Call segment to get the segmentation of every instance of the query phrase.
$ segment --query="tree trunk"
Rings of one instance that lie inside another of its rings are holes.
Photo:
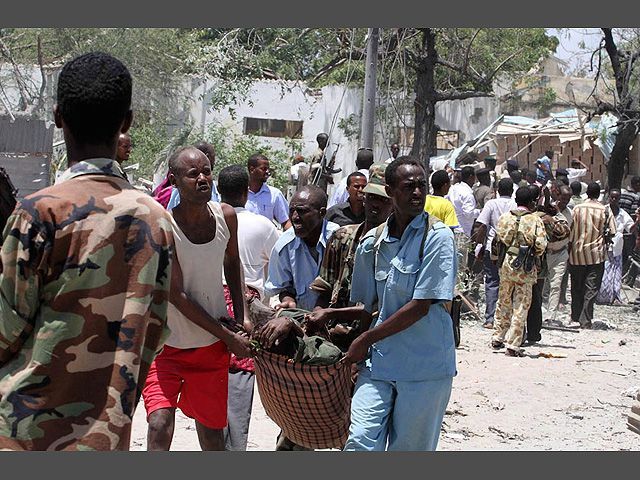
[[[608,188],[621,188],[625,170],[629,157],[630,148],[636,137],[637,131],[634,123],[629,122],[624,125],[617,134],[614,146],[607,166],[608,180]]]
[[[411,155],[418,157],[428,169],[429,163],[429,157],[437,154],[436,142],[437,128],[435,118],[435,108],[437,100],[437,91],[435,85],[435,67],[437,56],[435,45],[436,36],[432,29],[423,29],[422,48],[416,69],[416,81],[415,92],[416,96],[414,104],[415,110],[414,137]]]

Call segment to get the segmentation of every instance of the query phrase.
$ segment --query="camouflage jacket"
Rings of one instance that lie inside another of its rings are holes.
[[[544,254],[547,243],[547,232],[542,220],[537,214],[519,209],[515,209],[500,215],[496,231],[496,237],[508,247],[504,262],[500,270],[500,278],[518,283],[536,283],[538,271],[537,265],[529,272],[525,272],[523,268],[515,269],[510,264],[517,256],[519,246],[533,246],[535,256],[540,257]]]
[[[75,164],[63,174],[60,183],[26,197],[7,221],[0,257],[0,449],[59,450],[128,450],[132,418],[152,360],[167,336],[166,321],[173,241],[168,213],[152,198],[136,190],[126,181],[118,163],[108,159],[92,159]]]
[[[348,306],[351,288],[352,274],[356,248],[364,233],[364,223],[344,226],[336,230],[328,241],[318,277],[311,283],[310,289],[320,293],[332,293],[329,306],[333,308],[342,308]]]

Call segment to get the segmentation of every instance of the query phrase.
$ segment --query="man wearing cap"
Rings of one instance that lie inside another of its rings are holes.
[[[494,191],[492,187],[490,173],[492,172],[487,168],[481,168],[476,172],[476,176],[479,183],[478,185],[473,187],[473,194],[476,201],[476,205],[478,209],[482,209],[488,200],[495,198]]]
[[[501,168],[500,175],[499,174],[500,179],[505,178],[511,178],[511,172],[519,170],[519,166],[517,161],[513,159],[508,159],[505,164],[501,164]]]
[[[369,182],[363,189],[365,218],[363,223],[344,226],[335,231],[328,241],[318,277],[310,284],[310,289],[319,294],[314,311],[307,318],[307,327],[317,331],[325,326],[329,327],[332,341],[346,352],[350,342],[360,331],[352,322],[360,320],[363,312],[362,306],[349,307],[353,266],[356,249],[363,235],[383,223],[389,216],[393,208],[392,203],[385,189],[385,164],[379,163],[371,166],[369,173]]]

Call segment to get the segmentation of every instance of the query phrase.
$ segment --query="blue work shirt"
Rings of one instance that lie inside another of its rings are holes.
[[[419,252],[428,215],[424,213],[414,218],[399,239],[390,236],[386,225],[377,242],[374,229],[367,233],[357,248],[353,273],[351,299],[353,303],[362,303],[367,312],[371,313],[379,308],[379,315],[370,328],[381,324],[413,299],[430,299],[434,301],[430,306],[427,314],[409,327],[376,343],[371,347],[365,364],[371,371],[371,379],[389,381],[422,381],[448,378],[456,375],[455,349],[452,320],[443,303],[452,299],[456,282],[457,258],[454,236],[450,228],[438,221],[429,231],[425,240],[423,259],[420,263]],[[374,260],[376,248],[378,245],[378,260]]]
[[[313,310],[319,294],[308,287],[318,275],[325,250],[327,240],[336,229],[341,228],[337,224],[323,220],[322,232],[316,246],[319,260],[315,261],[304,241],[295,235],[294,228],[290,228],[283,233],[275,244],[270,256],[267,280],[265,284],[265,291],[268,296],[275,295],[285,291],[295,291],[297,307],[302,309]]]
[[[175,187],[173,187],[170,199],[167,205],[167,210],[170,210],[176,207],[180,202],[180,197],[179,190]],[[220,197],[216,187],[215,182],[212,182],[212,187],[211,200],[217,203],[220,203]]]
[[[289,206],[284,196],[280,190],[264,183],[259,191],[255,193],[249,189],[247,202],[245,208],[253,213],[264,216],[271,221],[275,220],[279,224],[285,223],[289,218]]]

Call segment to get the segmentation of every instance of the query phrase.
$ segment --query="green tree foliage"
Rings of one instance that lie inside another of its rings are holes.
[[[314,89],[328,84],[363,85],[367,30],[362,28],[156,29],[130,28],[45,28],[41,29],[0,29],[0,53],[4,62],[29,63],[36,65],[59,65],[73,56],[92,50],[106,51],[123,60],[134,76],[136,118],[132,131],[135,145],[133,159],[144,164],[143,173],[148,171],[152,156],[168,145],[167,124],[168,118],[183,110],[189,95],[179,87],[186,74],[211,79],[211,109],[227,108],[244,99],[252,82],[257,79],[301,81]],[[544,29],[476,29],[384,28],[381,33],[378,74],[379,121],[389,125],[402,124],[413,109],[414,142],[413,153],[425,158],[435,152],[435,104],[440,101],[492,95],[493,82],[498,74],[523,75],[543,57],[555,49],[558,40],[547,36]],[[233,138],[248,148],[253,146],[249,140]]]
[[[228,128],[217,124],[211,124],[203,135],[198,133],[192,132],[185,144],[194,144],[200,141],[205,141],[214,145],[216,153],[216,161],[213,171],[215,178],[223,167],[236,164],[246,165],[250,156],[259,153],[265,155],[269,160],[272,174],[269,183],[285,192],[289,181],[289,169],[292,159],[302,148],[302,143],[294,139],[287,139],[285,149],[275,148],[264,141],[261,137],[253,135],[244,135],[236,134]]]

